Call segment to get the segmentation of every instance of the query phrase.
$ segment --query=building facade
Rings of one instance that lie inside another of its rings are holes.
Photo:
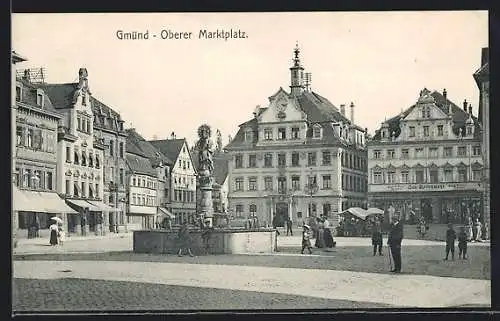
[[[464,223],[468,216],[479,216],[481,212],[482,186],[481,180],[483,168],[481,141],[477,119],[472,113],[472,107],[464,101],[462,109],[449,100],[445,89],[442,93],[425,89],[420,92],[417,103],[393,118],[383,122],[381,128],[377,130],[372,140],[368,142],[369,185],[368,190],[369,205],[386,210],[388,215],[398,215],[410,224],[415,223],[422,217],[429,223]]]
[[[126,207],[126,173],[127,168],[126,161],[126,142],[127,134],[124,129],[124,122],[119,114],[94,97],[90,97],[93,113],[94,135],[102,141],[105,147],[104,151],[103,168],[103,202],[115,209],[105,214],[109,219],[104,222],[105,226],[104,231],[114,232],[117,233],[126,231],[126,221],[125,217]]]
[[[168,205],[167,210],[175,216],[174,223],[179,224],[183,222],[194,224],[196,219],[196,171],[186,139],[177,139],[173,135],[171,139],[163,140],[153,140],[149,142],[171,161],[170,172],[170,204],[165,204]]]
[[[66,199],[67,204],[79,214],[69,214],[63,220],[67,225],[68,232],[73,234],[82,235],[94,234],[103,235],[103,222],[108,222],[107,212],[115,210],[102,202],[104,185],[103,176],[103,160],[104,146],[102,141],[94,136],[94,117],[92,105],[92,95],[88,83],[88,74],[86,68],[79,68],[79,83],[53,84],[43,84],[43,88],[48,95],[56,111],[62,115],[58,128],[57,145],[57,166],[56,182],[57,192]]]
[[[228,173],[229,188],[228,206],[231,216],[236,219],[257,219],[260,225],[270,225],[276,216],[280,225],[288,218],[299,224],[307,218],[323,215],[329,216],[335,225],[338,216],[334,214],[349,206],[366,204],[366,161],[365,130],[354,124],[354,104],[351,103],[351,120],[345,116],[345,106],[341,105],[341,111],[325,98],[310,90],[309,76],[305,75],[299,57],[299,49],[295,48],[294,65],[290,68],[291,76],[290,94],[281,88],[269,98],[269,105],[263,108],[257,105],[252,119],[240,125],[239,131],[225,149],[229,154]]]
[[[481,136],[482,140],[482,149],[484,169],[483,177],[484,189],[483,211],[484,215],[484,223],[486,226],[487,237],[489,237],[491,225],[490,224],[490,217],[491,213],[490,206],[491,199],[490,198],[491,181],[490,174],[490,136],[489,103],[489,48],[483,48],[481,56],[481,67],[475,72],[473,76],[480,90],[478,118],[482,126]]]

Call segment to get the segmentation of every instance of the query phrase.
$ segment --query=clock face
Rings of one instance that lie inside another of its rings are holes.
[[[278,111],[282,112],[286,109],[287,103],[286,99],[285,99],[282,98],[277,101],[276,106]]]

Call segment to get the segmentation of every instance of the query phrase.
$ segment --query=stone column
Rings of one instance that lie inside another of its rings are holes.
[[[213,217],[213,213],[212,190],[212,178],[209,171],[205,169],[205,171],[200,172],[199,176],[200,200],[199,213],[203,220],[208,218],[212,221]]]

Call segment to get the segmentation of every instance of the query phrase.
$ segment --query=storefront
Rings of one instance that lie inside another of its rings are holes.
[[[428,223],[444,224],[448,223],[461,224],[465,223],[468,217],[483,219],[482,206],[482,191],[478,183],[451,183],[449,184],[406,184],[406,191],[400,186],[401,191],[379,192],[370,192],[368,197],[369,199],[369,207],[376,207],[382,209],[386,212],[386,221],[388,221],[391,210],[408,224],[416,224],[422,216]],[[387,187],[391,185],[384,185]]]

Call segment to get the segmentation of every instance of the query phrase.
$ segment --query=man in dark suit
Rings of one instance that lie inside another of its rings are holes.
[[[389,245],[390,249],[394,262],[394,269],[390,271],[396,273],[401,273],[401,245],[403,237],[403,229],[402,225],[399,221],[399,219],[397,216],[393,216],[387,244]]]

